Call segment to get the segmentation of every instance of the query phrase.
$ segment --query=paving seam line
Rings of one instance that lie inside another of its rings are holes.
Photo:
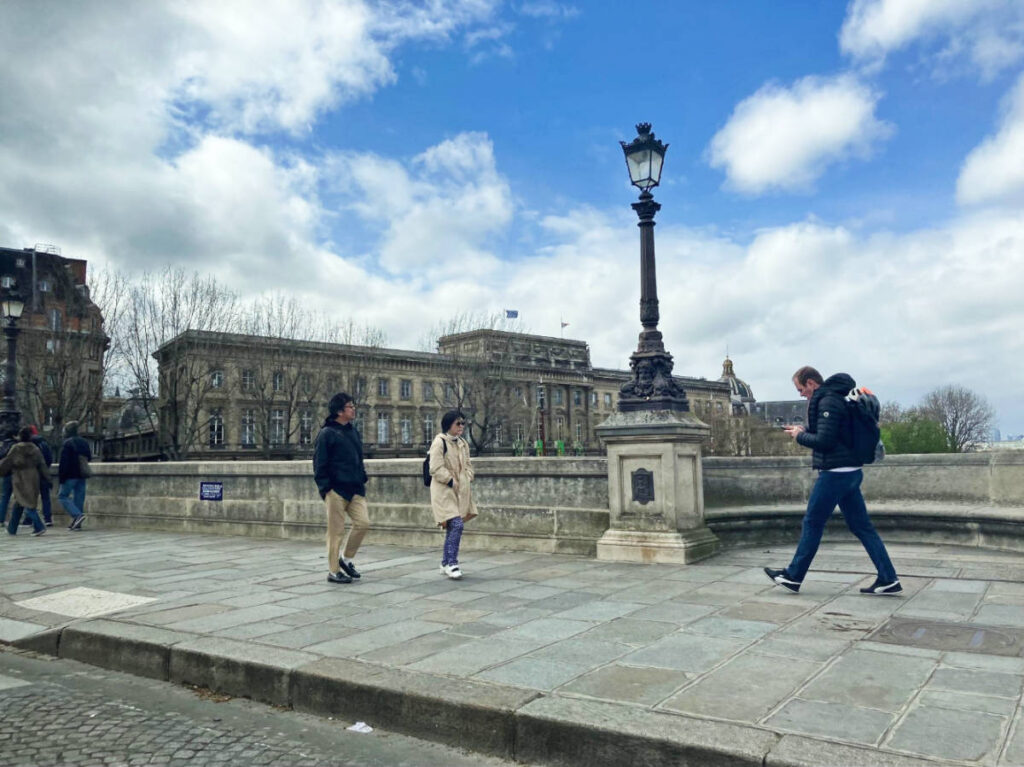
[[[815,767],[819,765],[862,767],[935,767],[935,761],[771,731],[747,725],[693,718],[601,701],[558,697],[516,687],[395,669],[350,659],[323,657],[303,652],[104,619],[94,619],[38,633],[9,643],[13,646],[117,671],[182,684],[195,684],[220,692],[322,716],[339,716],[379,722],[384,729],[506,759],[569,767],[587,767],[611,761],[630,764],[714,767]]]

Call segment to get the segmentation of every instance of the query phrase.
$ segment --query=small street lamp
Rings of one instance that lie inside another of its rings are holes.
[[[630,206],[637,212],[641,237],[641,284],[640,317],[643,329],[639,336],[638,348],[630,357],[630,366],[634,379],[620,388],[618,407],[619,412],[644,411],[666,411],[689,412],[689,405],[685,391],[672,376],[673,358],[665,349],[660,332],[657,328],[659,317],[653,228],[655,214],[662,206],[653,199],[650,189],[659,185],[667,145],[656,138],[649,123],[641,123],[636,126],[638,136],[628,144],[621,142],[632,184],[640,189],[639,201]]]
[[[20,413],[17,408],[16,399],[16,346],[19,329],[17,323],[22,314],[24,303],[12,289],[4,292],[0,304],[0,311],[4,320],[3,331],[7,339],[7,355],[3,397],[3,408],[0,412],[0,439],[13,439],[20,425]]]

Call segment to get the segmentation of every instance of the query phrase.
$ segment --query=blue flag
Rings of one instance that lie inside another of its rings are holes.
[[[513,310],[505,309],[506,319],[511,319],[518,318],[519,313],[518,310]]]

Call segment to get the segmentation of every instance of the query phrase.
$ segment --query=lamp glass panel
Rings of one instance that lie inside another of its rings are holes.
[[[21,300],[13,299],[9,302],[10,316],[16,319],[22,315],[24,304]]]
[[[651,168],[650,177],[653,181],[653,185],[657,185],[660,181],[660,176],[662,171],[664,156],[656,152],[652,151],[651,154]]]
[[[643,149],[627,155],[627,163],[632,183],[638,186],[643,187],[649,177],[650,172],[651,150],[647,149]]]

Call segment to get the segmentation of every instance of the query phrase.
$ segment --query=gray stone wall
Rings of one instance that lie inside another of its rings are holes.
[[[151,464],[94,464],[86,506],[91,526],[318,540],[324,536],[323,508],[306,462],[184,462]],[[887,539],[946,542],[1024,550],[1024,453],[996,452],[955,455],[892,456],[865,471],[864,492],[877,525]],[[466,549],[516,550],[594,555],[597,541],[608,527],[608,487],[605,458],[486,458],[475,461],[474,491],[481,515],[466,526]],[[703,458],[707,525],[729,546],[795,540],[807,495],[816,475],[807,458]],[[441,546],[441,533],[433,523],[419,459],[368,460],[372,541],[395,544]],[[224,501],[199,501],[199,482],[223,481]],[[848,537],[839,520],[834,533]]]

